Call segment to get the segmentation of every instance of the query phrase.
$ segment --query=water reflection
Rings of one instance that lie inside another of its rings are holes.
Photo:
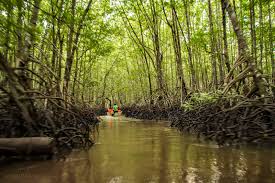
[[[150,183],[183,182],[191,183],[196,182],[252,182],[259,182],[264,183],[275,182],[275,156],[274,149],[270,148],[260,148],[250,147],[240,148],[224,147],[220,148],[214,144],[202,142],[198,141],[195,137],[188,135],[180,135],[176,130],[168,128],[166,123],[159,123],[130,121],[123,118],[114,118],[106,117],[104,123],[100,124],[100,136],[95,136],[97,143],[93,148],[87,151],[77,151],[73,153],[65,161],[30,162],[7,165],[0,168],[0,182],[4,182],[15,183],[20,182],[27,183],[31,182],[44,183],[139,183],[152,182]]]

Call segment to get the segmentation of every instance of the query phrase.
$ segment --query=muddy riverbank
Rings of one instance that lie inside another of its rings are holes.
[[[190,108],[182,107],[165,107],[167,108],[156,106],[131,106],[123,108],[123,114],[128,117],[132,117],[140,119],[159,120],[159,119],[171,121],[171,125],[181,131],[195,134],[199,137],[209,140],[213,140],[219,144],[230,144],[253,143],[261,144],[268,143],[275,144],[275,108],[274,99],[248,99],[235,97],[237,98],[221,98],[212,102],[191,106]]]

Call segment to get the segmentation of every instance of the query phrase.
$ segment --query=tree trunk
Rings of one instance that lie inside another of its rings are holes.
[[[56,30],[55,23],[56,21],[54,15],[54,7],[53,9],[54,5],[52,4],[51,3],[52,19],[52,51],[51,66],[52,70],[55,71],[55,67],[56,63],[55,65],[56,57],[56,53],[57,39]]]
[[[227,35],[226,24],[226,12],[225,12],[226,10],[222,3],[221,2],[222,6],[222,16],[223,32],[223,40],[224,46],[223,55],[225,63],[227,70],[228,74],[231,69],[229,60],[228,51]]]
[[[255,4],[254,0],[250,0],[249,6],[250,10],[250,26],[251,42],[251,52],[252,56],[255,61],[256,65],[257,63],[257,55],[256,40],[256,36],[255,19],[255,7],[254,9]]]
[[[181,104],[183,104],[183,101],[187,95],[187,91],[184,77],[183,70],[182,58],[181,51],[181,45],[179,31],[177,17],[177,13],[174,5],[175,1],[171,2],[172,14],[172,33],[174,46],[175,56],[177,68],[178,81],[180,82],[181,100]],[[192,84],[194,84],[195,86],[194,79]],[[193,77],[192,77],[193,79],[195,78]]]
[[[269,25],[269,37],[270,51],[270,55],[272,70],[272,82],[274,86],[275,84],[275,63],[274,59],[273,44],[273,34],[272,25],[273,25],[272,21],[271,6],[271,0],[270,3],[268,5],[268,9]],[[275,87],[273,87],[272,90],[274,97],[275,95]]]
[[[80,33],[83,27],[83,23],[89,11],[91,6],[92,0],[89,0],[88,4],[80,20],[73,43],[73,47],[72,47],[71,51],[69,51],[67,55],[66,66],[64,76],[64,92],[65,98],[68,93],[68,89],[70,80],[71,70],[75,54],[76,49],[77,49]],[[74,1],[76,0],[72,0]]]
[[[216,52],[216,53],[219,63],[218,62],[219,72],[219,85],[222,85],[224,81],[225,75],[225,71],[224,66],[225,60],[223,54],[223,39],[221,34],[221,30],[220,27],[222,27],[222,24],[219,23],[221,23],[217,18],[216,21],[217,32],[215,37],[217,37],[216,44],[216,48],[215,46]],[[215,10],[216,18],[217,16],[218,17],[223,16],[219,14],[221,13],[220,8],[221,7],[217,2],[215,6]]]
[[[72,0],[71,9],[71,17],[72,19],[70,25],[68,38],[67,49],[66,65],[65,70],[64,77],[63,94],[65,98],[66,99],[67,99],[68,89],[70,77],[70,73],[71,65],[73,61],[72,50],[73,43],[74,31],[75,33],[74,26],[75,14],[76,0]]]
[[[245,70],[241,73],[233,80],[229,83],[228,84],[224,90],[224,93],[226,93],[232,85],[241,80],[242,80],[247,77],[249,72],[253,79],[253,87],[250,91],[247,96],[249,97],[253,94],[257,92],[257,95],[261,96],[266,94],[266,90],[265,83],[262,77],[262,75],[257,69],[255,66],[255,61],[250,56],[250,55],[246,41],[244,37],[238,21],[236,17],[235,11],[233,9],[229,1],[230,0],[222,0],[223,4],[227,11],[230,19],[233,26],[234,31],[237,37],[238,42],[239,54],[239,58],[236,62],[234,66],[231,70],[227,79],[229,79],[231,72],[231,76],[232,74],[234,69],[243,62],[247,64],[247,66]]]
[[[188,5],[190,4],[189,0],[184,0],[184,4],[185,16],[187,28],[187,39],[188,43],[186,44],[188,53],[188,61],[190,69],[191,75],[191,86],[193,92],[196,88],[197,87],[195,70],[194,68],[192,56],[191,37],[190,24],[189,7]]]
[[[37,21],[38,20],[38,16],[40,5],[41,0],[34,0],[34,4],[32,12],[32,15],[30,20],[29,25],[31,32],[26,33],[25,42],[22,53],[20,50],[20,55],[19,55],[21,59],[19,65],[20,68],[22,69],[20,73],[19,74],[21,82],[25,88],[26,89],[32,88],[31,87],[31,82],[28,77],[28,74],[26,70],[28,67],[30,60],[32,59],[31,54],[31,48],[33,47],[34,43],[35,34]],[[19,23],[21,23],[21,20],[23,19],[18,18]]]
[[[62,12],[64,11],[63,8],[64,0],[61,0],[59,6],[60,10],[58,18],[57,27],[57,35],[56,42],[58,39],[59,49],[59,54],[57,54],[58,56],[56,60],[57,60],[55,68],[56,68],[57,76],[57,81],[56,90],[57,96],[61,97],[62,95],[61,79],[62,71],[62,67],[63,51],[64,35],[62,35],[61,30],[62,29],[61,24],[61,20]]]
[[[162,7],[166,20],[167,23],[171,30],[173,41],[173,45],[175,56],[175,62],[177,67],[176,72],[177,70],[177,83],[181,83],[179,84],[181,85],[177,86],[180,90],[180,97],[181,95],[180,104],[184,103],[183,102],[183,101],[187,95],[187,91],[186,86],[184,79],[183,68],[181,50],[181,46],[179,30],[178,22],[177,17],[177,13],[175,7],[175,1],[173,0],[171,0],[170,3],[172,19],[172,23],[169,21],[167,16],[163,2],[162,0]]]
[[[259,3],[259,18],[260,34],[260,44],[259,42],[260,48],[260,58],[259,62],[261,70],[263,71],[263,35],[264,37],[263,32],[263,22],[262,7],[263,9],[262,5],[262,1],[260,0]]]
[[[208,13],[209,19],[210,34],[211,46],[211,57],[212,69],[212,73],[213,85],[215,89],[216,89],[218,85],[217,72],[217,66],[215,54],[215,44],[214,31],[212,17],[212,13],[211,0],[208,0],[208,11],[209,15]]]
[[[152,85],[151,77],[150,68],[149,62],[147,56],[147,54],[144,47],[142,50],[144,59],[145,61],[147,72],[148,79],[149,89],[149,95],[150,105],[153,104],[153,100],[152,98],[153,94]],[[142,24],[140,18],[138,18],[140,30],[141,38],[142,45],[145,45],[144,37],[143,33],[143,29]]]
[[[8,61],[8,55],[10,48],[9,49],[10,39],[10,27],[11,23],[9,22],[13,22],[11,20],[13,8],[8,2],[7,7],[8,5],[7,14],[6,28],[5,37],[5,44],[4,42],[5,47],[4,51],[4,55]]]
[[[53,138],[47,137],[24,137],[20,138],[0,138],[0,155],[12,156],[13,155],[38,155],[49,154],[49,155],[54,153],[54,143]]]
[[[156,63],[157,74],[157,78],[158,84],[157,82],[158,89],[161,93],[161,97],[162,97],[166,94],[165,87],[164,79],[163,75],[163,71],[162,67],[163,57],[160,46],[160,41],[159,26],[160,26],[157,12],[155,2],[152,0],[150,0],[152,16],[152,21],[153,35],[152,39],[153,39],[154,48]]]
[[[243,55],[244,54],[248,51],[248,47],[245,39],[241,28],[239,22],[238,22],[236,14],[229,1],[230,0],[222,0],[223,4],[223,5],[226,9],[230,19],[235,33],[237,37],[239,51],[239,55]]]
[[[18,44],[17,45],[17,50],[16,57],[20,59],[19,63],[20,63],[23,56],[23,40],[22,36],[23,20],[23,14],[22,10],[23,6],[23,2],[20,0],[18,1],[17,2],[18,13],[17,24],[18,28],[17,28],[16,32]]]
[[[241,0],[239,0],[239,4],[240,14],[240,26],[243,31],[243,8],[244,10],[243,5],[243,1]],[[235,8],[234,7],[234,9],[235,9]],[[236,13],[236,12],[235,11],[235,13]]]
[[[58,60],[57,75],[58,79],[57,77],[57,93],[60,98],[62,95],[62,90],[61,92],[62,88],[61,84],[62,66],[62,59],[63,51],[64,35],[63,37],[59,31],[58,37],[59,41],[59,55]]]
[[[73,80],[72,91],[72,96],[75,97],[75,88],[78,75],[78,65],[79,61],[78,59],[75,63],[75,67]],[[78,58],[78,48],[76,51],[76,58]]]

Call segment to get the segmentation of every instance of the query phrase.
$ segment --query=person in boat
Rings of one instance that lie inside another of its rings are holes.
[[[116,113],[118,113],[119,108],[117,104],[115,103],[113,106],[113,115]]]
[[[113,107],[109,107],[107,111],[108,115],[113,115],[114,113],[113,109],[111,108]]]

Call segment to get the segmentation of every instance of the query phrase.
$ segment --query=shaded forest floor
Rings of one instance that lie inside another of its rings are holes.
[[[177,107],[169,107],[167,108],[155,106],[129,106],[123,108],[123,114],[127,117],[132,117],[141,119],[158,120],[162,119],[171,121],[171,126],[176,128],[183,132],[188,132],[196,134],[199,137],[203,137],[204,139],[216,141],[219,145],[226,144],[255,143],[266,143],[275,142],[275,107],[274,98],[264,98],[254,99],[254,100],[241,97],[236,97],[234,98],[220,98],[217,100],[202,104],[196,105],[191,108]]]

